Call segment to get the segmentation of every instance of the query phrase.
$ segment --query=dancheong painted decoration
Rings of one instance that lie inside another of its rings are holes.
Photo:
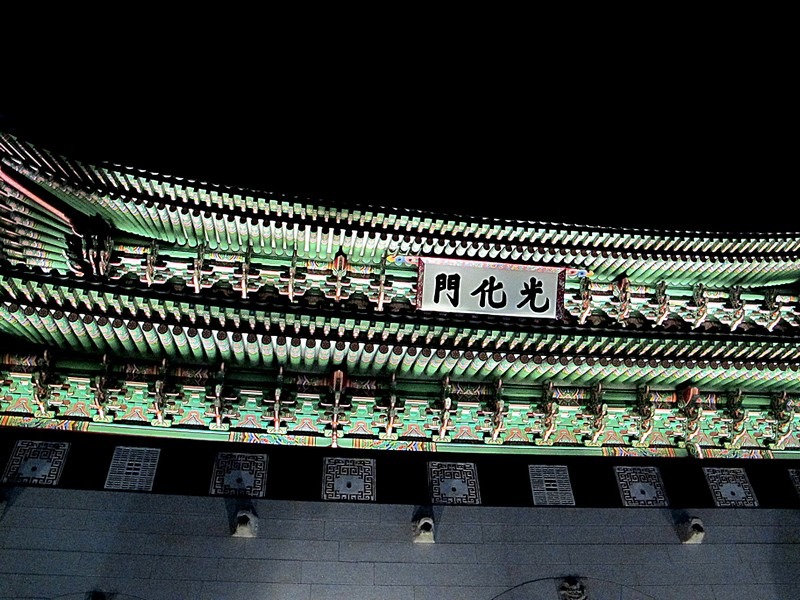
[[[0,425],[7,428],[44,428],[269,444],[458,452],[793,458],[799,455],[800,342],[800,234],[760,234],[634,229],[458,217],[395,207],[356,210],[107,164],[85,164],[9,134],[0,134]]]

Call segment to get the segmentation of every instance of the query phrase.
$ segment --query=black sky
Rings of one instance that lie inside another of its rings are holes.
[[[757,69],[694,70],[630,79],[631,71],[601,82],[598,78],[557,88],[527,87],[523,81],[494,87],[487,81],[409,86],[365,80],[356,86],[311,84],[269,86],[265,90],[222,88],[197,94],[152,93],[70,94],[48,96],[44,102],[0,102],[0,127],[61,152],[90,161],[118,163],[167,174],[338,203],[426,209],[479,216],[615,226],[654,227],[696,230],[800,231],[796,218],[798,197],[794,151],[795,119],[782,83]]]

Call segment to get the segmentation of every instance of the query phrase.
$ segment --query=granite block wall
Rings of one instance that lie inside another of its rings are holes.
[[[573,600],[558,589],[567,577],[575,577],[590,600],[800,600],[800,511],[789,509],[700,509],[693,511],[653,508],[607,508],[442,506],[422,507],[395,504],[254,500],[250,508],[257,517],[257,537],[232,536],[235,513],[243,506],[231,498],[151,494],[138,492],[92,491],[30,486],[5,488],[0,523],[0,600],[86,600],[94,592],[119,600]],[[685,545],[678,536],[676,522],[690,514],[703,520],[703,543]],[[413,522],[425,508],[434,521],[434,543],[415,543]]]

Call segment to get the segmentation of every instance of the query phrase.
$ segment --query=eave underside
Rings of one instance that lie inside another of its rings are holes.
[[[345,210],[257,195],[120,167],[84,165],[5,135],[0,137],[0,218],[6,226],[0,238],[0,330],[9,351],[0,357],[0,425],[57,428],[281,444],[487,452],[653,453],[657,455],[774,456],[798,451],[795,398],[800,392],[799,298],[793,290],[800,272],[800,235],[730,236],[692,232],[622,231],[563,225],[455,220],[417,214]],[[556,266],[568,269],[563,319],[553,322],[438,315],[415,310],[416,262],[421,255]]]
[[[792,455],[800,450],[795,406],[800,382],[797,364],[693,360],[651,360],[543,353],[528,355],[432,349],[428,346],[333,342],[283,335],[257,340],[252,349],[256,359],[217,356],[215,360],[183,362],[137,351],[98,355],[61,349],[18,354],[0,356],[0,423],[7,426],[56,428],[258,443],[437,451],[505,453],[601,453],[628,452],[670,456],[684,455],[733,456],[751,453],[760,456]]]

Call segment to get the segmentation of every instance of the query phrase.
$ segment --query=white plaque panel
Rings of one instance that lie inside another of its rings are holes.
[[[424,310],[444,312],[475,313],[534,318],[558,319],[562,316],[564,285],[566,269],[562,267],[548,267],[424,257],[420,256],[417,307]]]

